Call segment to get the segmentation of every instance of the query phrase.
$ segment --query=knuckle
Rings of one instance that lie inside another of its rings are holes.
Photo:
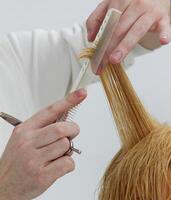
[[[14,134],[20,134],[22,132],[22,128],[21,124],[17,126],[16,126],[13,131]]]
[[[106,1],[102,1],[102,2],[97,5],[99,6],[97,6],[95,11],[90,15],[86,22],[86,26],[88,30],[90,30],[93,23],[94,25],[94,23],[101,24],[102,22],[102,20],[98,17],[97,10],[101,10],[102,8],[102,10],[106,8],[107,8],[107,4]]]
[[[127,43],[123,44],[121,44],[123,45],[119,48],[122,49],[123,55],[124,58],[129,52],[131,48],[131,47],[132,46]]]
[[[135,2],[137,6],[141,6],[146,7],[149,5],[149,1],[145,0],[136,0]]]
[[[137,28],[135,28],[133,33],[137,39],[138,38],[141,37],[146,31],[146,24],[143,25],[142,23],[141,26],[140,26]]]
[[[74,106],[75,102],[75,98],[77,98],[77,97],[76,93],[74,93],[66,97],[65,101],[66,105],[66,109],[67,107],[68,109]]]
[[[69,139],[65,137],[66,138],[62,138],[61,141],[63,147],[67,150],[70,148],[70,144]]]
[[[133,44],[129,43],[128,42],[124,49],[124,54],[125,56],[130,52],[133,47]]]
[[[76,128],[76,133],[75,131],[76,135],[77,137],[80,133],[80,127],[78,125]]]
[[[78,124],[74,123],[72,123],[75,131],[75,133],[77,136],[80,132],[80,126],[79,128]]]
[[[95,24],[100,25],[101,25],[102,21],[96,14],[94,17]]]
[[[47,111],[51,113],[55,113],[56,111],[54,107],[56,106],[52,105],[54,104],[50,105],[46,108]]]
[[[61,124],[63,123],[57,123],[56,126],[56,132],[59,136],[59,134],[62,135],[65,133],[65,127]]]

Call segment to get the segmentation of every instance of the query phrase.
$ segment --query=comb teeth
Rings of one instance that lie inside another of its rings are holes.
[[[67,119],[65,120],[69,121],[73,121],[74,118],[79,109],[81,104],[78,104],[78,105],[72,108],[68,113]]]
[[[78,105],[69,110],[68,112],[64,113],[60,120],[61,121],[65,121],[72,122],[75,116],[79,109],[81,104],[78,104]]]

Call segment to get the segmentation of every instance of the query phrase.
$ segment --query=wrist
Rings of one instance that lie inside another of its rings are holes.
[[[21,197],[15,196],[11,195],[13,196],[6,194],[1,194],[0,192],[0,200],[17,200],[15,199],[20,200],[29,200]]]
[[[18,196],[20,195],[15,194],[9,190],[7,189],[3,189],[5,188],[0,187],[0,200],[28,200],[28,199]]]

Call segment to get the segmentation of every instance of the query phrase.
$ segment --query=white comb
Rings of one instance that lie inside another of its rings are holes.
[[[104,19],[96,38],[93,43],[93,46],[97,47],[97,49],[91,61],[89,60],[85,61],[76,80],[72,86],[70,92],[70,93],[81,88],[85,87],[85,83],[89,83],[90,82],[90,78],[87,79],[87,75],[86,75],[91,69],[91,74],[92,72],[92,71],[96,74],[98,67],[103,57],[107,47],[111,39],[115,28],[121,14],[122,13],[118,10],[111,8],[106,15],[105,19]],[[64,114],[62,118],[60,119],[63,121],[72,121],[79,108],[80,104],[67,111],[69,112],[65,114]],[[75,149],[78,151],[80,150]],[[81,152],[76,152],[79,153]]]
[[[112,37],[113,33],[121,15],[121,12],[118,10],[111,8],[106,15],[105,19],[104,19],[102,24],[97,35],[95,40],[94,41],[92,46],[98,47],[96,48],[96,52],[90,62],[90,60],[86,60],[83,65],[78,76],[71,89],[70,92],[72,92],[78,89],[85,87],[85,83],[87,83],[91,80],[90,79],[86,80],[87,78],[86,73],[91,70],[92,71],[96,74],[98,67],[103,57],[107,47]],[[75,107],[69,111],[67,118],[67,120],[72,120],[74,116],[78,109],[78,106]]]
[[[100,64],[107,49],[107,48],[111,41],[113,34],[115,31],[121,15],[121,12],[118,10],[112,8],[112,9],[109,10],[105,19],[104,20],[99,32],[94,43],[96,50],[90,62],[91,64],[92,71],[96,74]],[[113,45],[115,45],[114,43]]]
[[[94,41],[92,46],[96,47],[96,51],[91,61],[89,60],[85,61],[76,80],[73,85],[70,91],[71,92],[83,87],[83,83],[87,82],[85,81],[86,77],[86,73],[87,71],[92,69],[92,70],[96,75],[97,69],[103,57],[107,47],[111,39],[116,26],[118,21],[121,14],[122,13],[118,10],[111,8],[106,15],[105,19],[104,19],[102,24],[97,35],[95,40]]]

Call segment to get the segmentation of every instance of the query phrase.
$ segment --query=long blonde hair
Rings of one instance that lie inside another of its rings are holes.
[[[115,156],[107,168],[102,180],[101,183],[99,198],[101,200],[166,200],[171,199],[171,195],[169,193],[171,185],[170,180],[171,145],[171,127],[161,124],[152,118],[144,108],[135,91],[132,86],[130,81],[124,70],[124,67],[120,64],[113,65],[109,64],[103,71],[100,77],[102,83],[108,99],[118,131],[121,140],[122,146],[119,152]],[[93,47],[84,51],[81,55],[81,57],[86,57],[91,59],[95,50]]]

